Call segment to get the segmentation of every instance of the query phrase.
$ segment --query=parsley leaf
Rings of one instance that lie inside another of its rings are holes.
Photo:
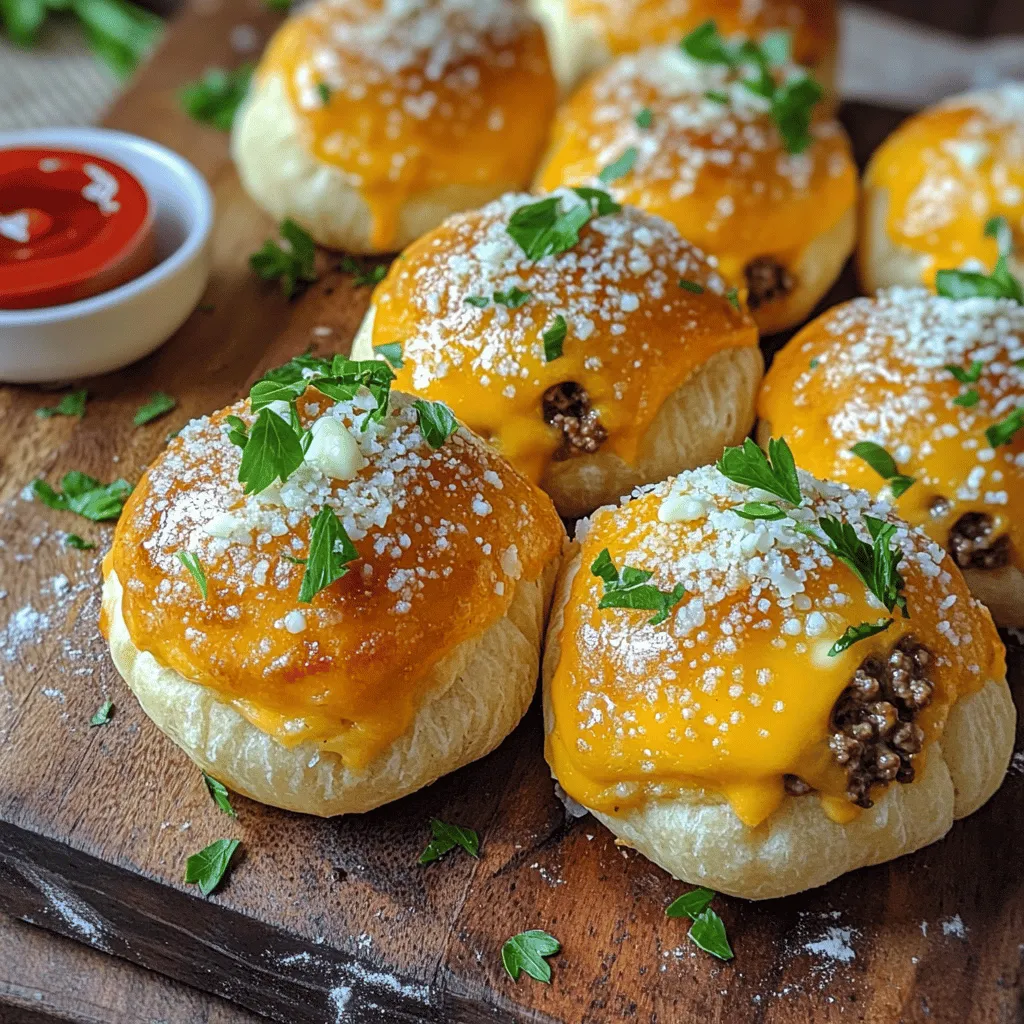
[[[698,282],[691,281],[683,278],[678,279],[678,286],[683,289],[694,294],[703,294],[705,290],[704,286]]]
[[[993,217],[985,224],[984,236],[995,238],[998,248],[998,259],[991,274],[951,269],[939,270],[936,276],[936,290],[939,295],[953,299],[962,299],[976,297],[1005,298],[1024,305],[1024,288],[1011,272],[1009,266],[1009,259],[1013,251],[1013,241],[1012,230],[1004,217]]]
[[[648,107],[643,107],[635,116],[635,122],[638,127],[642,129],[649,129],[653,123],[653,111]]]
[[[65,546],[78,550],[86,551],[96,549],[96,543],[89,541],[74,533],[69,533],[64,536],[63,542]]]
[[[1016,409],[1001,421],[988,427],[985,432],[989,445],[993,448],[1010,443],[1018,431],[1024,427],[1024,405]]]
[[[391,367],[397,370],[402,368],[404,364],[402,356],[402,346],[400,342],[392,342],[373,346],[374,353],[384,358]]]
[[[98,480],[79,471],[72,471],[64,475],[61,481],[62,494],[40,478],[32,482],[32,490],[36,497],[49,507],[58,510],[70,511],[96,522],[117,519],[121,513],[125,501],[132,491],[131,485],[123,479],[118,479],[109,484],[103,484]]]
[[[443,402],[437,401],[432,402],[418,399],[414,403],[418,418],[418,424],[420,432],[432,449],[439,449],[457,430],[459,425],[453,413]]]
[[[230,131],[237,111],[246,95],[254,68],[250,62],[230,71],[222,68],[211,68],[198,80],[183,87],[179,93],[180,102],[188,115],[196,120],[210,125],[222,131]]]
[[[601,170],[598,176],[600,181],[606,185],[625,176],[634,168],[638,155],[638,148],[630,146],[617,159]]]
[[[716,23],[712,18],[701,24],[682,39],[680,45],[684,52],[701,63],[734,65],[734,54],[719,34]]]
[[[279,279],[284,295],[290,299],[306,284],[317,280],[315,265],[315,245],[310,235],[290,218],[283,221],[279,230],[284,246],[269,238],[261,249],[251,255],[249,261],[251,268],[264,280]]]
[[[827,653],[829,657],[835,657],[855,643],[887,630],[894,622],[891,617],[874,623],[865,622],[855,626],[850,626],[844,633],[832,646]]]
[[[376,264],[368,268],[361,264],[350,255],[345,255],[340,260],[339,269],[354,275],[353,285],[358,287],[378,285],[386,276],[388,271],[388,264]]]
[[[546,362],[550,362],[562,356],[564,342],[567,335],[567,323],[563,314],[557,314],[551,326],[543,332],[542,337]]]
[[[108,724],[111,718],[114,709],[114,705],[112,701],[108,699],[102,704],[90,719],[89,723],[91,727],[96,727]]]
[[[135,426],[144,425],[166,414],[176,407],[176,400],[170,395],[162,391],[156,391],[150,397],[136,412],[133,419]]]
[[[713,890],[703,887],[699,887],[681,895],[667,907],[665,913],[669,918],[689,917],[694,920],[705,910],[717,894]]]
[[[40,418],[48,418],[59,415],[84,417],[88,393],[86,389],[80,389],[63,395],[55,406],[44,407],[35,409],[35,415]]]
[[[546,984],[550,982],[551,968],[544,958],[558,953],[562,947],[558,939],[541,930],[529,930],[515,935],[504,943],[501,952],[502,963],[511,978],[516,982],[523,970],[531,977]]]
[[[707,908],[694,921],[687,935],[699,948],[722,960],[729,960],[733,958],[734,954],[729,944],[724,925],[721,919],[714,910]]]
[[[984,363],[980,360],[974,360],[967,370],[953,364],[948,364],[944,367],[959,383],[964,385],[976,383],[980,380],[984,367]]]
[[[303,461],[303,452],[299,438],[292,425],[270,410],[265,408],[260,411],[243,450],[237,479],[244,485],[244,494],[260,493],[277,480],[285,482]]]
[[[872,538],[871,543],[860,539],[851,525],[828,515],[819,518],[818,524],[828,539],[822,544],[828,551],[847,565],[889,612],[898,606],[905,618],[909,617],[905,596],[901,593],[905,580],[898,571],[898,566],[903,557],[903,551],[890,549],[889,542],[897,530],[896,525],[867,515],[864,518]]]
[[[740,311],[740,306],[738,292],[737,288],[734,287],[727,290],[725,296],[730,305],[738,312]]]
[[[300,603],[310,603],[319,592],[349,572],[348,564],[358,558],[358,553],[332,507],[324,506],[311,521],[309,549],[298,598]]]
[[[952,400],[953,404],[965,408],[971,408],[976,405],[980,400],[979,392],[972,388],[962,393]]]
[[[473,830],[445,823],[436,818],[431,820],[430,825],[433,838],[418,859],[419,864],[424,865],[439,860],[457,846],[474,858],[478,858],[479,844],[478,834]]]
[[[240,840],[219,839],[187,859],[184,881],[190,884],[198,884],[201,893],[206,897],[216,889],[223,879],[233,855],[240,844]]]
[[[794,505],[800,505],[802,501],[799,479],[792,453],[785,439],[770,439],[768,455],[751,439],[746,438],[742,447],[727,447],[715,467],[724,475],[734,482],[766,491]]]
[[[528,259],[535,261],[567,251],[580,241],[579,231],[595,216],[601,216],[617,212],[621,208],[607,193],[597,189],[579,187],[572,190],[583,201],[563,210],[561,196],[550,196],[519,208],[510,217],[506,231],[520,247]]]
[[[775,503],[767,502],[748,502],[741,506],[734,507],[730,510],[742,518],[749,520],[762,520],[775,521],[785,518],[787,514]]]
[[[465,297],[464,302],[476,308],[484,308],[489,304],[490,300],[484,296],[471,295]]]
[[[331,97],[331,87],[325,82],[322,81],[317,83],[316,89],[322,104],[325,107],[329,105]]]
[[[228,427],[228,439],[237,446],[244,449],[248,441],[248,434],[245,422],[239,417],[235,415],[229,415],[225,417],[225,423]]]
[[[197,555],[191,552],[185,551],[180,551],[175,554],[177,558],[193,577],[202,595],[204,602],[208,597],[208,584],[205,571]]]
[[[203,772],[202,777],[207,789],[218,808],[223,812],[234,818],[238,817],[230,802],[229,793],[226,787],[216,779]]]
[[[503,305],[510,309],[517,309],[523,305],[532,298],[532,293],[528,291],[523,291],[518,286],[514,286],[503,292],[493,292],[493,299],[495,303]]]
[[[895,461],[885,448],[871,441],[863,441],[853,445],[850,451],[863,460],[888,483],[894,498],[898,498],[914,484],[915,479],[900,473]]]
[[[685,594],[685,587],[678,583],[672,591],[664,592],[649,582],[653,575],[651,571],[625,566],[620,573],[614,566],[609,551],[605,547],[591,565],[591,573],[604,581],[605,591],[598,604],[598,608],[620,608],[650,610],[657,613],[648,620],[650,625],[657,625],[666,620],[670,612],[682,599]]]

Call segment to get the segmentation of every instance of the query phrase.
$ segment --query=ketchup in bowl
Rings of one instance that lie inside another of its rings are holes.
[[[110,160],[86,153],[47,148],[0,149],[0,309],[24,309],[60,305],[103,292],[139,276],[155,264],[152,208],[144,188],[130,172]]]

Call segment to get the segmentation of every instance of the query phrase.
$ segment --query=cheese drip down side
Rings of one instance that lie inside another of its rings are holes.
[[[846,775],[828,749],[832,708],[868,654],[885,655],[902,636],[915,636],[933,655],[934,700],[916,719],[929,741],[939,736],[952,703],[1005,672],[1004,652],[988,612],[972,599],[963,580],[942,549],[902,523],[896,532],[911,619],[899,615],[888,630],[830,657],[827,651],[849,626],[889,617],[849,569],[809,537],[793,530],[791,520],[747,521],[730,509],[766,494],[733,484],[708,466],[647,489],[620,508],[598,511],[582,533],[579,568],[571,582],[556,667],[548,686],[549,724],[545,755],[564,790],[584,806],[612,814],[652,801],[705,791],[723,796],[743,822],[752,827],[765,820],[785,798],[785,775],[797,776],[818,792],[798,799],[818,799],[831,818],[846,822],[859,812],[846,798]],[[653,571],[652,582],[665,591],[683,583],[687,592],[666,622],[651,626],[649,612],[598,607],[603,585],[588,569],[605,547],[615,563]],[[889,507],[838,485],[822,484],[801,473],[805,507],[794,514],[808,521],[827,513],[850,523],[866,538],[865,514],[889,519]]]
[[[739,36],[758,38],[768,32],[783,30],[791,33],[794,59],[807,66],[813,66],[827,58],[835,45],[836,27],[835,7],[831,0],[765,0],[757,3],[741,0],[706,2],[691,0],[565,0],[569,18],[588,22],[594,25],[612,53],[632,52],[646,45],[676,42],[708,19],[714,19],[718,30],[726,37]]]
[[[413,5],[397,0],[321,0],[290,17],[272,39],[258,69],[260,81],[279,75],[312,155],[341,172],[367,203],[372,217],[371,244],[383,250],[394,243],[404,202],[433,191],[485,186],[499,189],[520,186],[530,179],[546,137],[546,126],[554,110],[556,91],[542,31],[518,4],[502,0],[441,0]]]
[[[894,503],[903,519],[921,527],[938,543],[947,548],[951,529],[967,513],[978,512],[991,518],[994,538],[1009,535],[1011,562],[1024,569],[1024,430],[1017,432],[1007,444],[991,447],[985,429],[1007,419],[1024,401],[1024,308],[1009,300],[979,299],[955,300],[937,297],[919,289],[891,289],[835,307],[804,328],[776,357],[760,393],[758,413],[775,435],[787,437],[798,464],[819,477],[838,480],[880,495],[889,491],[884,478],[849,450],[858,442],[873,441],[892,455],[901,473],[916,480]],[[977,380],[963,385],[946,366],[968,373],[977,364]],[[978,395],[974,405],[957,405],[956,400],[972,390]]]
[[[839,223],[856,201],[857,180],[848,140],[839,123],[823,118],[820,103],[814,112],[811,146],[801,154],[788,154],[770,114],[768,101],[745,87],[734,70],[693,60],[674,45],[622,56],[577,91],[556,117],[552,146],[537,181],[543,188],[594,183],[599,173],[632,148],[637,152],[631,170],[607,185],[614,198],[671,220],[686,238],[719,258],[721,270],[730,281],[741,282],[745,265],[756,257],[775,254],[791,265],[810,242]],[[637,114],[644,109],[652,112],[647,128],[637,124]]]
[[[898,128],[875,153],[865,174],[864,187],[886,190],[888,202],[885,228],[891,242],[921,254],[921,283],[933,287],[939,269],[992,269],[998,256],[996,239],[985,236],[985,226],[991,217],[1005,217],[1019,240],[1024,229],[1024,85],[1011,83],[998,88],[955,98],[916,115]]]
[[[476,211],[457,215],[407,249],[374,294],[373,345],[401,344],[403,366],[396,371],[399,387],[449,404],[470,427],[491,441],[523,473],[538,483],[562,442],[562,433],[544,419],[543,395],[551,387],[568,381],[581,386],[607,435],[600,448],[632,463],[639,443],[665,400],[716,352],[757,344],[757,330],[748,314],[728,300],[726,283],[709,258],[682,238],[668,222],[627,207],[617,213],[594,217],[580,232],[580,241],[565,252],[532,262],[506,230],[513,213],[539,200],[535,195],[508,195]],[[565,335],[557,358],[545,354],[544,333],[564,317]],[[515,289],[530,296],[514,309],[497,299]],[[564,210],[582,201],[571,189],[556,193]]]
[[[225,416],[231,413],[252,424],[247,401],[188,424],[143,477],[120,518],[108,564],[124,586],[123,614],[133,644],[191,681],[213,688],[219,697],[285,746],[313,739],[355,766],[365,765],[407,729],[425,696],[430,669],[462,642],[480,634],[506,612],[518,580],[535,580],[559,551],[564,532],[550,501],[471,434],[461,429],[435,451],[421,437],[411,399],[392,393],[391,410],[382,423],[364,421],[376,402],[363,390],[352,401],[336,403],[310,388],[299,405],[304,427],[327,418],[345,427],[360,449],[349,479],[334,479],[306,461],[284,484],[247,498],[237,480],[241,450],[227,439]],[[325,507],[333,509],[358,552],[347,573],[304,604],[297,599],[309,549],[309,520]],[[206,573],[208,600],[176,556],[184,550],[195,554]]]

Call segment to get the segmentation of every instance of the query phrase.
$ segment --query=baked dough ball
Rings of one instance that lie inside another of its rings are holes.
[[[246,458],[278,418],[273,437],[295,436],[286,400],[253,414],[248,400],[189,424],[141,479],[122,515],[104,565],[103,622],[114,663],[154,722],[207,772],[241,794],[289,810],[324,815],[366,811],[416,790],[490,751],[514,728],[535,694],[541,636],[564,530],[549,500],[464,427],[444,440],[420,424],[422,413],[405,394],[379,400],[364,389],[336,401],[311,386],[296,401],[300,426],[311,431],[307,450],[287,479],[246,495],[239,477],[249,478],[237,440],[247,431]],[[323,389],[346,394],[338,375],[362,372],[346,359],[327,372],[336,379]],[[186,553],[197,558],[207,594],[178,558]]]
[[[831,91],[834,83],[837,41],[836,5],[830,0],[762,0],[756,4],[745,0],[531,0],[530,6],[545,26],[556,74],[563,89],[569,89],[585,75],[607,63],[616,54],[634,52],[652,44],[675,43],[707,20],[714,20],[724,36],[759,39],[769,32],[784,31],[791,33],[794,59],[814,70],[819,80]]]
[[[400,387],[449,404],[458,416],[550,494],[562,516],[580,516],[640,485],[713,459],[748,432],[763,366],[753,322],[710,261],[665,221],[629,207],[617,208],[605,194],[563,190],[549,197],[510,194],[482,209],[456,216],[409,248],[378,287],[352,353],[359,359],[401,348]],[[543,257],[531,248],[545,230],[557,251]],[[577,232],[557,227],[587,221]]]
[[[722,275],[746,292],[749,306],[762,334],[780,331],[804,320],[836,279],[854,246],[857,177],[848,139],[842,127],[815,106],[804,149],[797,154],[786,149],[800,144],[801,133],[788,130],[785,140],[771,113],[769,101],[746,87],[737,69],[696,60],[676,46],[663,46],[620,57],[580,88],[559,111],[546,161],[537,179],[543,188],[594,183],[603,174],[612,196],[674,222],[683,236],[718,258]],[[791,64],[775,70],[780,82],[800,74]]]
[[[249,98],[235,120],[232,149],[242,182],[254,200],[277,219],[292,217],[324,246],[366,253],[396,251],[458,210],[474,207],[504,192],[529,183],[547,136],[557,92],[542,30],[517,0],[318,0],[290,16],[271,41],[257,71]]]
[[[759,398],[759,437],[786,436],[800,464],[817,475],[864,489],[892,501],[903,518],[926,531],[960,566],[974,594],[988,605],[998,625],[1024,627],[1024,308],[1010,300],[940,298],[920,289],[896,288],[837,306],[808,325],[776,356]],[[866,442],[882,451],[851,451]]]
[[[896,285],[934,287],[936,272],[943,269],[993,269],[997,255],[997,242],[984,233],[989,218],[1004,216],[1019,239],[1024,226],[1024,83],[1012,83],[951,98],[908,119],[876,150],[865,173],[858,258],[860,278],[866,291]],[[1010,255],[1010,269],[1021,278],[1024,266],[1018,255]]]
[[[782,896],[825,883],[849,870],[889,860],[934,841],[992,796],[1005,774],[1014,745],[1015,711],[1005,679],[1004,651],[990,617],[941,548],[865,494],[799,474],[801,507],[733,482],[706,466],[642,491],[621,507],[600,509],[579,531],[556,590],[544,659],[546,757],[560,786],[628,844],[682,880],[752,900]],[[829,517],[867,548],[876,529],[897,564],[909,618],[879,601],[845,562],[826,551],[823,523]],[[744,519],[734,510],[772,499],[782,512],[777,519]],[[848,628],[889,620],[890,626],[835,652]]]

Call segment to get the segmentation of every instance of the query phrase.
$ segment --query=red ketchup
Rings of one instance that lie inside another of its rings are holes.
[[[59,305],[102,293],[141,275],[156,263],[150,200],[139,181],[122,166],[92,154],[47,148],[0,149],[0,309],[24,309]]]

